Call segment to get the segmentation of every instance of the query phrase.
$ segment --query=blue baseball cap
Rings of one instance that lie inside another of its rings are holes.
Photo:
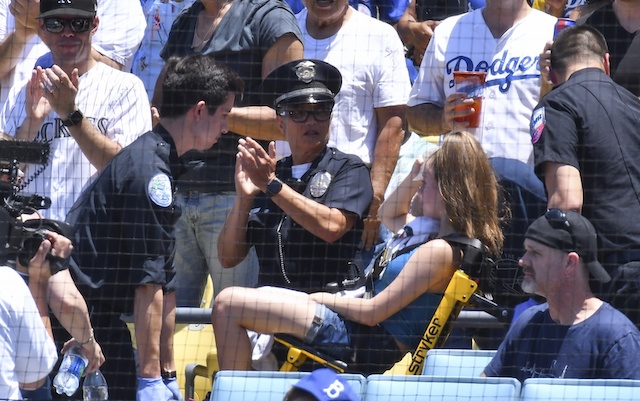
[[[354,392],[350,385],[333,370],[326,368],[322,368],[314,371],[309,375],[303,378],[292,386],[312,394],[318,401],[361,401],[360,397]]]

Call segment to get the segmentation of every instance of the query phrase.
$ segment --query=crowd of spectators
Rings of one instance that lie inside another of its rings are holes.
[[[2,254],[2,308],[13,312],[0,320],[5,335],[0,360],[0,398],[53,398],[48,376],[56,359],[51,339],[62,352],[78,344],[89,361],[87,372],[103,367],[113,399],[180,400],[172,341],[176,307],[210,306],[222,369],[250,369],[253,334],[289,333],[314,346],[333,345],[329,353],[342,359],[367,347],[371,372],[390,365],[414,347],[465,251],[441,238],[453,235],[479,239],[497,262],[510,259],[513,273],[494,287],[496,300],[507,287],[519,295],[506,306],[533,305],[488,344],[500,347],[485,376],[639,378],[640,326],[640,172],[635,156],[640,149],[640,2],[631,0],[301,0],[0,0],[0,130],[4,139],[48,143],[48,163],[23,165],[20,180],[7,168],[1,171],[7,189],[49,197],[52,206],[22,219],[68,222],[72,231],[55,233],[52,224],[28,267],[16,264],[14,254]],[[454,72],[486,71],[482,103],[455,89]],[[383,261],[387,269],[365,297],[364,276]],[[133,315],[137,344],[137,359],[122,315]],[[213,305],[201,305],[208,276],[214,285]],[[49,273],[53,253],[68,262],[60,272]],[[576,25],[555,33],[557,18],[572,18]],[[409,252],[402,252],[407,232],[416,233]],[[552,332],[553,344],[540,344],[534,337]],[[480,111],[477,128],[462,120]],[[15,218],[3,212],[2,230]],[[14,336],[22,328],[31,334],[30,340]],[[24,349],[34,352],[25,364]],[[371,335],[379,342],[361,341]]]

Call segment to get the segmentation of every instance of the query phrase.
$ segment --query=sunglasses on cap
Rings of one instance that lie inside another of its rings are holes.
[[[311,114],[317,122],[323,122],[329,120],[331,116],[332,109],[321,109],[319,110],[279,110],[278,113],[281,117],[287,116],[297,123],[305,123]]]
[[[44,26],[47,31],[51,33],[60,33],[64,31],[66,25],[68,25],[73,33],[82,33],[88,31],[91,27],[92,18],[72,18],[68,19],[60,18],[44,18]]]
[[[571,225],[569,221],[565,212],[557,208],[548,209],[544,216],[550,225],[554,229],[561,229],[569,233],[571,237],[572,242],[575,248],[575,242],[573,234]]]

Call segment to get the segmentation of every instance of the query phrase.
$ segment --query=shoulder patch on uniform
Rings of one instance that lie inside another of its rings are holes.
[[[530,123],[530,132],[532,145],[533,144],[537,143],[541,137],[543,131],[546,123],[545,116],[545,107],[541,107],[533,111]]]
[[[170,179],[167,175],[163,173],[159,173],[150,179],[148,185],[148,194],[150,198],[153,202],[159,206],[163,207],[167,207],[171,205],[173,200],[172,198],[173,192]]]

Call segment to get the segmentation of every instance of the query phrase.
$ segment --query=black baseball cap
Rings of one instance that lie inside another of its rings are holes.
[[[299,104],[333,103],[335,97],[341,88],[342,78],[337,68],[330,64],[320,60],[310,59],[301,59],[289,62],[277,68],[266,77],[262,84],[261,90],[263,104],[273,108],[279,108]]]
[[[45,18],[65,15],[90,18],[96,16],[97,10],[97,0],[40,0],[40,14],[38,18]]]
[[[597,235],[595,229],[588,219],[576,212],[552,208],[532,223],[526,231],[525,237],[555,249],[565,252],[576,252],[587,266],[591,275],[600,282],[609,282],[611,277],[597,259]]]

